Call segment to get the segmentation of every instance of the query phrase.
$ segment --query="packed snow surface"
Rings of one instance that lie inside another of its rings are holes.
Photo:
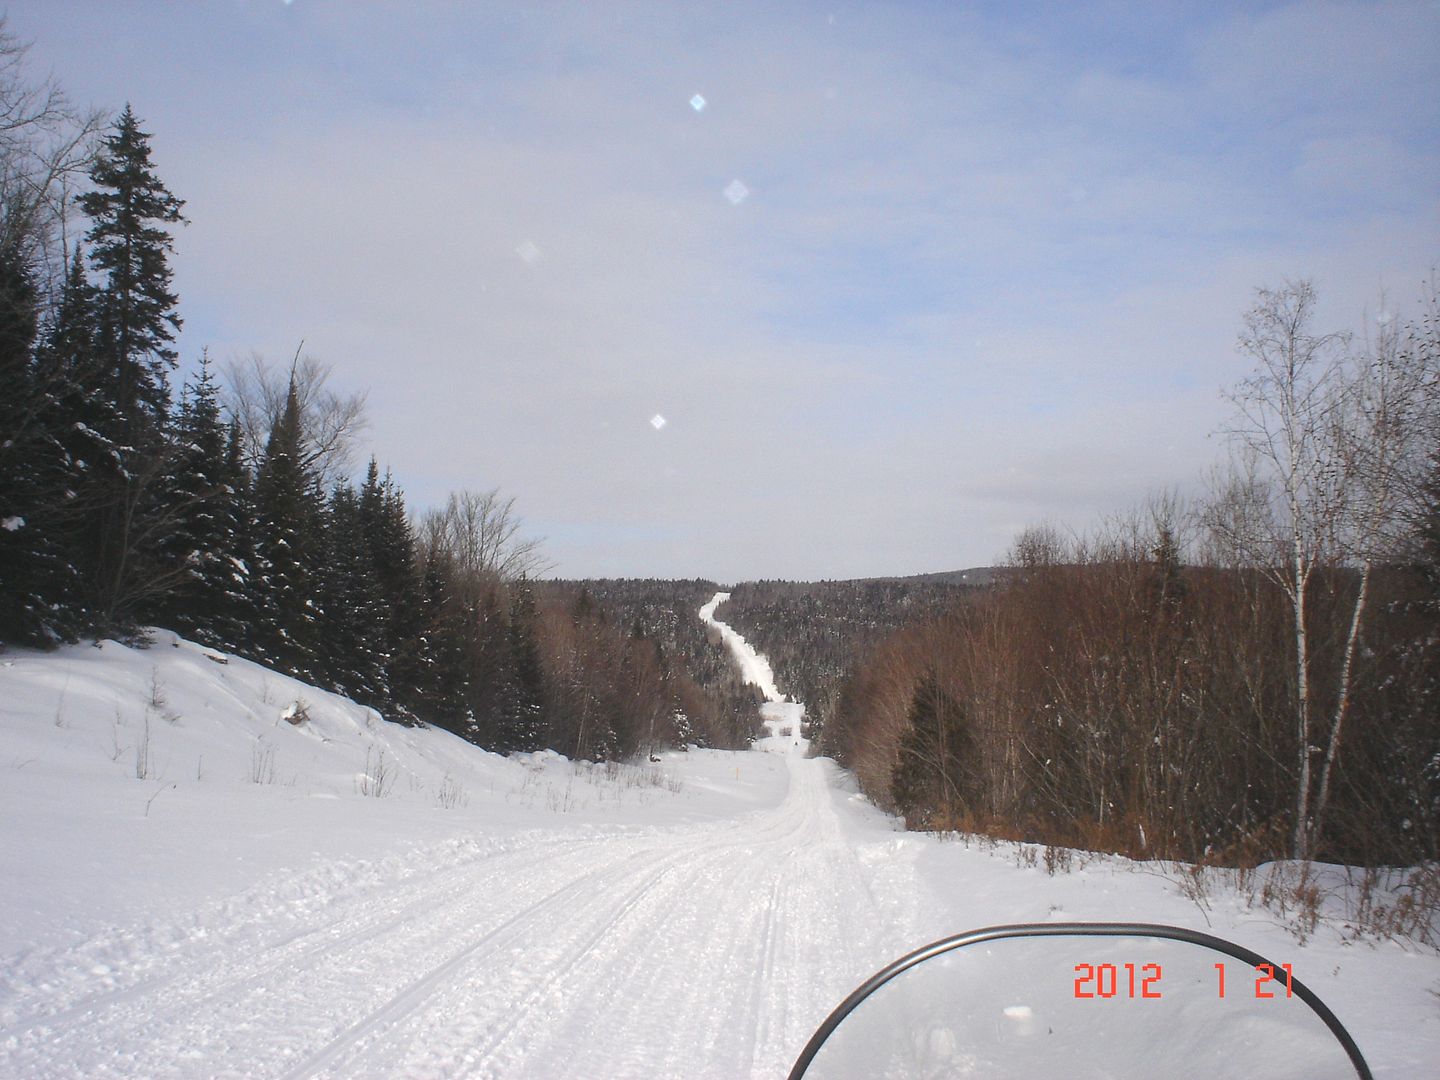
[[[1440,1058],[1440,960],[1391,942],[1347,945],[1324,923],[1303,948],[1270,912],[1227,894],[1192,903],[1165,873],[1121,860],[1090,858],[1051,876],[1033,848],[909,835],[870,805],[833,761],[808,757],[801,704],[785,700],[765,660],[716,621],[743,670],[765,693],[768,736],[746,753],[689,749],[647,765],[574,763],[549,753],[502,759],[437,730],[398,728],[359,705],[158,631],[148,649],[110,642],[0,658],[0,1077],[781,1077],[827,1013],[866,976],[917,945],[969,928],[1010,922],[1133,919],[1209,929],[1287,963],[1338,1012],[1381,1077],[1431,1077]],[[1039,1032],[1047,1000],[1070,994],[1069,962],[993,999],[970,983],[997,1030]],[[1148,1076],[1151,1049],[1112,1011],[1107,1062]],[[926,1037],[952,1052],[953,1033],[940,1027]]]

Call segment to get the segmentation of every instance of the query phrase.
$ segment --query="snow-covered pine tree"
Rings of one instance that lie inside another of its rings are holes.
[[[463,616],[450,592],[443,566],[435,559],[429,559],[424,573],[421,605],[418,612],[423,625],[412,646],[402,649],[403,666],[401,670],[406,676],[402,699],[415,716],[475,742],[480,742],[480,727],[474,711],[471,692],[471,669]]]
[[[10,538],[20,544],[13,573],[14,600],[29,614],[17,639],[39,644],[73,639],[94,624],[84,560],[97,544],[96,491],[119,480],[119,457],[114,442],[104,432],[115,428],[115,410],[98,388],[99,361],[95,344],[94,291],[85,277],[83,254],[77,245],[53,313],[12,404],[20,408],[12,417],[26,421],[4,437],[15,456],[12,476],[23,481],[27,494],[20,497],[29,511],[7,511],[5,516],[25,522]]]
[[[0,248],[0,385],[6,388],[0,396],[0,642],[43,644],[72,635],[73,625],[63,616],[72,609],[74,577],[53,510],[59,490],[65,489],[66,453],[54,427],[58,420],[55,387],[37,365],[33,350],[39,327],[39,298],[30,262],[18,248]]]
[[[79,475],[111,450],[96,428],[80,426],[98,419],[83,401],[93,373],[55,359],[73,360],[67,348],[55,348],[58,326],[83,324],[83,337],[93,334],[87,303],[75,303],[82,293],[66,275],[66,192],[90,170],[104,117],[98,110],[75,108],[54,78],[33,81],[26,72],[28,46],[11,34],[0,15],[0,226],[0,459],[0,617],[0,640],[42,645],[76,636],[89,627],[72,546],[80,535],[75,510]],[[94,351],[87,342],[74,356],[92,357]],[[72,317],[86,308],[80,324]]]
[[[246,656],[259,656],[258,635],[259,588],[255,569],[258,564],[255,547],[256,525],[256,509],[253,477],[247,464],[244,434],[238,422],[232,419],[226,429],[225,464],[221,479],[232,492],[229,498],[234,527],[229,548],[222,552],[227,564],[224,568],[223,583],[225,590],[223,626],[224,646]]]
[[[545,747],[545,738],[543,710],[544,694],[544,674],[537,635],[535,599],[529,581],[523,576],[510,585],[509,636],[512,679],[500,712],[500,749],[506,751],[533,751]]]
[[[170,347],[181,321],[176,309],[178,298],[171,290],[172,272],[168,263],[174,242],[164,226],[182,223],[182,201],[172,195],[156,175],[150,157],[149,134],[141,130],[138,119],[127,104],[90,174],[95,189],[78,196],[77,203],[93,223],[87,233],[92,267],[105,281],[98,296],[98,317],[111,395],[123,418],[127,434],[162,426],[169,408],[168,378],[176,363],[176,352]]]
[[[181,202],[168,191],[152,169],[148,135],[127,105],[90,172],[93,189],[77,197],[77,203],[93,223],[87,233],[90,264],[101,280],[91,307],[99,379],[97,388],[113,410],[113,421],[100,431],[113,443],[117,468],[92,475],[84,511],[93,518],[86,567],[97,615],[106,626],[125,628],[139,606],[152,601],[180,576],[155,556],[166,529],[165,500],[159,492],[169,448],[166,433],[170,404],[169,376],[177,360],[171,345],[180,323],[169,260],[174,244],[165,227],[182,223]]]
[[[318,578],[323,616],[318,649],[325,683],[338,692],[383,711],[390,697],[386,680],[385,607],[368,545],[365,540],[359,496],[348,482],[336,483],[324,515],[323,557]]]
[[[184,388],[176,417],[163,496],[171,522],[157,546],[158,557],[167,565],[182,569],[183,579],[143,609],[146,619],[214,647],[237,650],[244,640],[243,567],[236,560],[243,524],[235,462],[230,457],[230,429],[223,419],[217,386],[206,353],[201,356],[199,377]]]
[[[321,501],[314,478],[305,466],[303,434],[299,402],[292,383],[285,409],[272,427],[255,485],[254,539],[257,565],[252,569],[258,610],[256,649],[261,658],[300,678],[316,679],[322,617],[317,586],[317,569],[321,556]]]
[[[379,593],[381,605],[381,622],[378,628],[375,647],[380,652],[388,688],[387,709],[402,718],[404,711],[400,706],[405,682],[416,678],[413,644],[424,626],[420,612],[420,579],[417,571],[415,541],[405,508],[403,494],[388,472],[381,478],[376,461],[372,457],[359,496],[360,529]]]

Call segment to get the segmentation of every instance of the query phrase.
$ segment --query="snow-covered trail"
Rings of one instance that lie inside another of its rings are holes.
[[[659,764],[592,766],[547,753],[499,758],[438,730],[389,726],[361,706],[161,632],[148,650],[110,642],[0,658],[0,1077],[597,1077],[782,1077],[814,1029],[847,992],[895,957],[951,933],[997,923],[1114,920],[1168,923],[1216,933],[1287,963],[1336,1010],[1385,1080],[1431,1077],[1440,1054],[1440,957],[1393,941],[1363,942],[1341,933],[1340,913],[1310,930],[1303,948],[1282,916],[1219,883],[1196,901],[1177,888],[1162,866],[1072,852],[1053,868],[1036,845],[910,834],[858,795],[851,777],[829,760],[807,758],[803,704],[786,700],[767,663],[716,616],[719,595],[702,612],[767,699],[761,710],[771,733],[751,752],[669,752]],[[1138,1075],[1155,1075],[1146,1040],[1129,1037],[1103,1049]],[[389,796],[363,794],[380,762],[393,771]],[[310,718],[298,727],[286,719],[303,700]],[[992,1001],[1000,1025],[1014,1001]],[[1035,999],[1055,990],[1050,972]]]
[[[9,987],[0,1022],[0,1074],[15,1076],[563,1076],[780,1076],[814,1027],[854,982],[905,940],[875,941],[879,913],[839,822],[825,762],[790,758],[790,789],[781,804],[726,826],[530,837],[490,850],[448,844],[424,859],[392,866],[377,880],[340,883],[323,902],[297,912],[287,896],[250,896],[250,907],[176,931],[89,941],[45,964],[49,969],[115,973],[118,988],[94,994],[85,982]],[[867,942],[853,971],[836,962],[835,951],[843,943]]]
[[[777,802],[733,819],[680,825],[596,826],[436,844],[357,872],[338,864],[295,885],[256,889],[180,923],[106,932],[57,952],[23,958],[0,983],[0,1074],[8,1076],[216,1076],[733,1077],[782,1075],[819,1021],[855,983],[914,941],[900,904],[876,899],[873,862],[857,855],[853,836],[873,840],[889,826],[849,794],[833,762],[804,758],[800,704],[773,700],[765,709],[776,756],[734,755],[736,772],[784,765]],[[762,662],[732,632],[726,638],[750,668]]]
[[[718,632],[721,639],[734,658],[745,682],[758,687],[765,698],[760,710],[762,718],[770,732],[770,737],[759,744],[763,749],[804,757],[808,753],[809,743],[801,735],[805,708],[803,703],[793,701],[779,690],[768,660],[754,649],[745,638],[728,625],[714,617],[719,605],[728,600],[731,593],[718,591],[699,611],[701,620]]]

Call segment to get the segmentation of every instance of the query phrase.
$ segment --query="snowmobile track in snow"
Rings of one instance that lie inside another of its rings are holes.
[[[181,918],[103,930],[76,944],[14,956],[0,981],[0,1075],[174,1077],[233,1075],[300,1078],[349,1076],[546,1077],[732,1077],[782,1075],[815,1026],[850,986],[911,940],[903,918],[877,902],[845,815],[854,813],[832,762],[806,759],[799,727],[803,706],[774,699],[761,710],[772,733],[763,755],[736,755],[733,781],[753,770],[767,795],[736,816],[682,824],[583,826],[417,846],[374,861],[327,862],[289,877],[278,875]]]
[[[321,868],[315,879],[327,883],[287,897],[284,882],[258,887],[187,924],[117,929],[53,955],[27,957],[11,971],[0,1014],[0,1073],[30,1076],[97,1075],[167,1077],[238,1073],[291,1078],[358,1075],[546,1076],[574,1071],[573,1047],[586,1046],[593,1076],[756,1075],[778,1071],[841,991],[825,955],[876,936],[877,906],[859,879],[838,886],[826,871],[838,863],[857,865],[836,820],[826,763],[785,757],[790,790],[780,804],[724,823],[534,836],[490,850],[443,846],[379,866]],[[102,970],[120,984],[98,994],[86,973]],[[52,974],[27,983],[25,973],[42,967]],[[244,1063],[226,1055],[244,1047]]]

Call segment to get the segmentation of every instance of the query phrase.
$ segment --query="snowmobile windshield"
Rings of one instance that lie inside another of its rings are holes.
[[[1201,1078],[1251,1077],[1340,1080],[1371,1075],[1359,1049],[1339,1020],[1303,981],[1305,953],[1271,959],[1211,935],[1161,925],[1056,923],[991,927],[944,939],[897,960],[853,992],[818,1029],[790,1073],[791,1080],[990,1078]]]

